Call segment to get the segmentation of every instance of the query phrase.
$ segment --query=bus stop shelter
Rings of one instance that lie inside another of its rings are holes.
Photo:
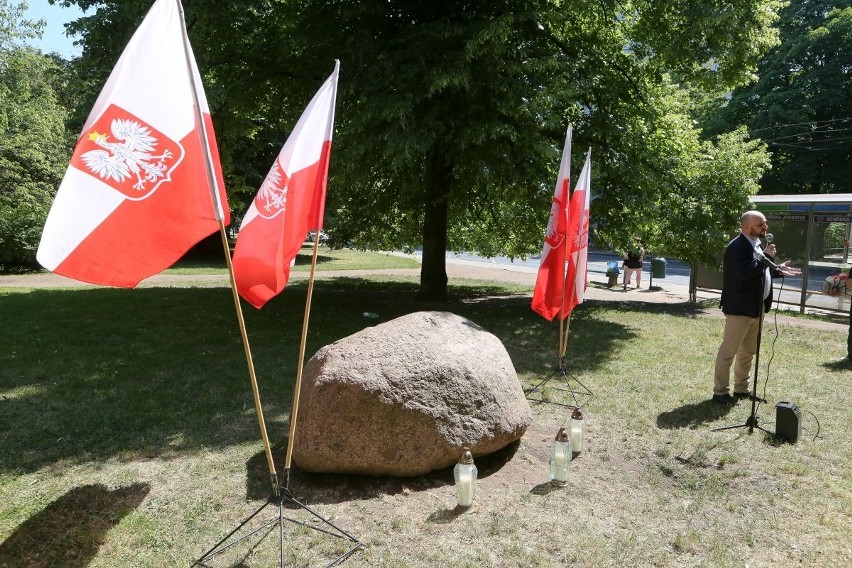
[[[785,304],[796,305],[803,314],[808,308],[825,311],[849,312],[851,296],[846,287],[836,285],[841,276],[848,274],[850,266],[850,242],[852,227],[852,193],[840,194],[774,195],[758,195],[751,198],[754,208],[765,214],[778,251],[777,262],[790,261],[792,265],[802,269],[801,277],[787,277],[783,281],[775,280],[775,300]],[[694,298],[697,289],[713,291],[721,290],[721,273],[716,269],[698,265],[694,271],[691,294]]]

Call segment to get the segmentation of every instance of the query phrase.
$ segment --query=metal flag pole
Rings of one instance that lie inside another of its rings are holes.
[[[564,195],[567,201],[561,209],[566,213],[565,226],[566,232],[563,238],[563,244],[564,250],[563,254],[562,273],[562,285],[561,302],[559,314],[560,331],[557,364],[557,369],[563,365],[564,350],[562,344],[568,340],[565,336],[569,332],[564,328],[565,324],[562,315],[565,311],[566,295],[567,290],[566,281],[568,269],[567,261],[570,250],[568,236],[568,223],[571,198],[571,145],[573,134],[573,125],[569,123],[568,130],[566,137],[567,151],[567,161],[565,173],[567,174],[567,190]]]
[[[199,99],[194,68],[190,54],[190,45],[186,28],[183,8],[180,0],[176,0],[179,11],[185,58],[194,104],[195,118],[202,148],[204,152],[207,179],[223,245],[237,317],[249,372],[254,401],[265,452],[273,490],[277,494],[279,485],[264,418],[254,366],[242,311],[237,290],[224,221],[224,211],[219,194],[218,181],[213,168],[213,163],[206,126]]]
[[[568,263],[570,244],[566,234],[565,243],[565,262],[563,266],[562,293],[560,310],[558,358],[556,366],[549,376],[525,393],[528,400],[535,402],[546,402],[557,405],[572,408],[582,408],[578,398],[578,394],[590,398],[594,395],[581,381],[567,372],[567,367],[565,363],[565,358],[570,331],[571,311],[567,314],[564,320],[560,318],[565,310],[568,287],[567,279],[568,275]],[[559,402],[545,400],[543,390],[540,399],[530,398],[531,394],[541,389],[552,380],[560,376],[567,388],[555,388],[554,390],[569,392],[574,404],[567,404]],[[580,387],[575,389],[572,385],[572,381],[576,382]],[[570,164],[570,153],[569,151],[568,163]],[[569,196],[573,199],[573,190]],[[572,285],[572,295],[574,289]]]
[[[319,228],[314,233],[314,241],[311,266],[308,283],[302,331],[299,352],[296,381],[292,404],[289,429],[289,435],[284,467],[285,471],[285,490],[289,488],[289,478],[296,427],[300,397],[306,341],[308,329],[316,264],[318,255],[319,235]]]
[[[285,493],[289,494],[289,484],[293,447],[295,438],[305,353],[315,273],[322,222],[322,211],[315,220],[314,238],[311,265],[309,276],[297,367],[297,373],[290,418],[288,442],[285,458]],[[340,60],[335,60],[333,91],[331,97],[331,101],[336,101]],[[327,124],[327,129],[324,139],[331,140],[334,118],[334,102],[331,107],[331,116]]]
[[[199,134],[205,154],[206,173],[228,267],[230,282],[249,371],[253,395],[272,485],[272,494],[263,504],[191,565],[212,568],[211,562],[233,547],[257,535],[266,536],[276,525],[278,529],[279,567],[284,568],[285,546],[285,522],[290,522],[346,542],[346,549],[339,554],[326,564],[326,568],[339,565],[365,545],[361,541],[293,497],[289,490],[289,474],[292,445],[301,379],[302,365],[305,348],[307,328],[319,237],[318,230],[315,236],[315,243],[300,351],[300,356],[290,435],[287,452],[287,485],[281,487],[275,467],[264,418],[256,376],[237,287],[224,221],[224,211],[219,196],[217,181],[213,166],[204,119],[200,107],[182,6],[180,0],[176,0],[179,8],[185,55],[191,83]],[[268,506],[277,506],[277,515],[242,534],[237,535]],[[284,512],[286,507],[301,509],[308,514],[307,520],[301,520],[289,516]]]
[[[562,288],[560,310],[557,316],[559,319],[559,341],[557,363],[557,368],[563,365],[565,349],[563,346],[567,341],[568,330],[570,327],[570,312],[567,316],[568,322],[566,323],[562,316],[565,310],[567,286],[566,282],[567,278],[568,268],[569,242],[567,235],[567,219],[566,221],[566,233],[563,239],[564,255],[561,269],[562,271]],[[570,180],[569,183],[569,193],[568,198],[570,204]],[[569,156],[569,173],[570,171],[570,154]]]
[[[565,372],[564,358],[568,335],[570,331],[570,312],[564,319],[567,295],[568,258],[570,251],[570,244],[567,233],[568,227],[567,211],[570,207],[571,193],[570,175],[571,169],[571,145],[573,130],[573,125],[569,124],[566,136],[562,159],[560,166],[555,195],[564,195],[565,203],[559,204],[558,215],[565,215],[564,225],[566,231],[562,236],[563,260],[561,268],[561,284],[560,307],[557,315],[559,328],[556,363],[554,369],[550,375],[531,389],[525,392],[527,398],[534,402],[545,402],[543,390],[540,399],[528,398],[559,374],[567,381],[568,377]],[[560,192],[559,184],[567,184],[567,188],[561,187],[567,191]],[[576,406],[577,400],[572,389],[571,393]],[[564,404],[557,402],[551,403],[564,406]],[[557,228],[559,223],[557,219]],[[570,390],[570,381],[568,385]]]

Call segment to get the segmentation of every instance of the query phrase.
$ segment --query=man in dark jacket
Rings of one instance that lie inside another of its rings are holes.
[[[774,262],[776,247],[772,244],[762,247],[760,238],[765,237],[768,227],[765,216],[757,211],[748,211],[741,216],[741,233],[728,244],[724,254],[721,305],[725,318],[724,336],[716,358],[713,397],[713,401],[725,404],[735,402],[739,398],[749,398],[755,395],[748,390],[749,375],[753,359],[758,349],[757,343],[759,324],[764,313],[770,309],[772,301],[772,279],[783,275],[794,276],[801,274],[800,270],[788,266],[787,261],[776,268],[770,266],[761,255]],[[734,396],[729,395],[730,371],[735,359],[734,372]]]

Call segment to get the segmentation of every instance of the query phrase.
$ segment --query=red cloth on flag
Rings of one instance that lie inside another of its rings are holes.
[[[68,168],[58,190],[45,225],[36,258],[43,266],[58,274],[94,284],[129,287],[173,264],[193,245],[219,228],[219,219],[229,222],[224,183],[207,102],[191,48],[184,38],[182,16],[174,0],[157,0],[127,45],[100,94],[84,126]],[[200,132],[199,111],[207,132]]]
[[[337,61],[334,71],[310,102],[279,154],[245,216],[241,225],[233,257],[234,272],[239,294],[256,308],[261,308],[265,303],[284,289],[289,278],[290,268],[309,231],[322,228],[339,66]]]
[[[570,158],[572,129],[570,125],[567,133],[555,189],[536,282],[531,305],[533,311],[550,321],[559,313],[562,306],[565,287],[565,264],[568,251],[566,244],[568,236],[568,217],[570,186]]]
[[[565,308],[562,318],[566,318],[575,307],[583,302],[588,281],[587,272],[590,208],[590,159],[591,149],[587,154],[586,160],[571,199],[570,211],[568,225],[568,237],[570,244],[570,254],[568,260],[568,272],[566,278],[566,299]]]

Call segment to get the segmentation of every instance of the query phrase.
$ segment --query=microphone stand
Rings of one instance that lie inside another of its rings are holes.
[[[752,434],[755,428],[773,436],[777,434],[765,429],[758,424],[756,412],[758,400],[762,402],[766,402],[766,400],[758,397],[757,393],[758,381],[759,360],[761,345],[765,300],[761,298],[758,324],[757,343],[753,376],[753,385],[751,393],[751,412],[745,423],[736,425],[716,428],[711,431],[720,431],[739,428],[748,428],[748,433]],[[762,289],[765,289],[766,275],[765,267],[761,274],[761,279]],[[763,260],[777,269],[776,265],[761,253]]]

